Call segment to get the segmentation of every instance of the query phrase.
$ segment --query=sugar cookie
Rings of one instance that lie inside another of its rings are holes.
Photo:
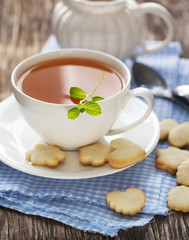
[[[107,203],[110,207],[110,208],[114,210],[118,213],[121,213],[125,215],[131,215],[131,216],[135,215],[139,212],[140,212],[143,207],[145,206],[145,202],[146,198],[144,193],[142,190],[135,188],[128,188],[127,190],[123,192],[119,191],[113,191],[106,194],[106,197]]]
[[[160,141],[163,140],[167,139],[168,137],[169,132],[178,125],[178,122],[176,120],[169,118],[171,119],[164,119],[161,121],[160,122],[160,139],[159,139]]]
[[[111,146],[100,143],[95,143],[93,144],[79,148],[79,159],[81,164],[86,165],[91,165],[95,167],[101,166],[108,162],[108,156],[110,152],[110,147]]]
[[[166,149],[161,149],[156,151],[156,168],[157,168],[161,170],[166,170],[173,175],[176,174],[177,168],[181,163],[189,158],[189,151],[180,149],[175,147],[169,147]]]
[[[189,122],[185,122],[181,124],[172,129],[169,133],[168,140],[169,144],[176,147],[181,148],[185,146],[189,146]]]
[[[183,186],[177,186],[170,190],[170,191],[167,196],[167,204],[169,208],[176,211],[189,212],[189,187]]]
[[[177,183],[181,185],[189,186],[189,157],[187,160],[181,163],[178,167],[178,169],[176,175]]]
[[[50,146],[41,144],[36,144],[33,149],[26,151],[25,156],[27,161],[31,162],[33,164],[31,165],[41,166],[45,165],[47,166],[54,167],[58,165],[59,163],[64,161],[66,156],[65,153],[66,152],[61,151],[58,147],[54,146]]]
[[[110,142],[111,152],[109,156],[109,163],[111,166],[112,167],[117,169],[122,168],[124,168],[144,160],[146,153],[143,148],[140,147],[140,146],[133,142],[127,139],[123,138],[119,138],[114,140],[113,140]]]

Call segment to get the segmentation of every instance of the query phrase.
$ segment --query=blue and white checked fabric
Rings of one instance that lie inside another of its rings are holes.
[[[135,165],[135,166],[121,172],[107,176],[95,178],[79,180],[60,180],[37,177],[23,173],[11,168],[0,162],[0,205],[9,208],[14,209],[27,214],[38,215],[56,220],[85,231],[97,232],[106,235],[115,236],[120,229],[127,229],[136,226],[142,226],[148,222],[157,214],[166,215],[168,211],[166,203],[166,197],[169,190],[176,185],[175,177],[164,171],[160,171],[155,168],[155,153],[157,149],[167,147],[168,143],[160,143],[156,148],[144,161]],[[139,57],[138,60],[153,67],[162,74],[171,89],[179,84],[185,84],[189,83],[189,60],[179,58],[181,50],[179,43],[175,42],[171,42],[165,49],[160,52],[149,55]],[[133,217],[125,216],[116,213],[107,206],[105,196],[107,192],[114,190],[119,190],[123,191],[130,187],[134,187],[142,189],[145,193],[147,200],[144,208],[140,213]],[[174,118],[180,123],[189,120],[189,111],[174,103],[168,100],[156,98],[155,103],[154,110],[160,120],[166,118]],[[59,47],[54,37],[51,35],[42,52],[58,49]],[[131,67],[131,61],[127,58],[126,63]],[[134,82],[132,82],[132,87],[135,87]]]

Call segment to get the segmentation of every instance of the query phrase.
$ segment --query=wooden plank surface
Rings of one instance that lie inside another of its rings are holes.
[[[11,94],[10,79],[11,73],[13,69],[20,61],[29,56],[39,52],[51,32],[50,19],[56,0],[0,0],[0,101]],[[29,216],[10,209],[0,207],[0,240],[43,239],[92,239],[96,240],[105,239],[113,239],[99,234],[85,233],[81,231],[52,220],[36,216]],[[174,211],[165,216],[157,216],[149,223],[141,227],[135,227],[126,231],[120,231],[118,236],[114,238],[118,240],[126,239],[133,240],[137,240],[141,239],[146,240],[189,240],[189,213],[174,212]],[[168,8],[174,18],[175,32],[174,40],[180,41],[183,49],[183,57],[189,58],[189,0],[156,0],[155,2],[159,3]],[[166,30],[160,19],[150,16],[146,18],[147,27],[145,33],[147,38],[161,40]],[[148,1],[139,0],[140,3]],[[147,29],[151,30],[148,33]]]

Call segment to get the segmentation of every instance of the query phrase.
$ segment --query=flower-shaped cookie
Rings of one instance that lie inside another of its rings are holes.
[[[93,144],[79,148],[79,159],[81,164],[86,165],[91,165],[95,167],[101,166],[108,162],[108,156],[110,152],[110,147],[111,146],[100,143],[95,143]]]
[[[189,158],[189,151],[180,149],[175,147],[169,147],[166,149],[161,149],[157,150],[156,155],[156,168],[160,169],[161,170],[166,170],[171,174],[176,174],[177,169],[180,164],[188,158]]]
[[[27,161],[29,161],[33,164],[32,165],[42,166],[45,165],[47,166],[54,167],[58,165],[59,163],[64,161],[66,156],[65,153],[66,152],[61,151],[58,147],[54,146],[50,146],[41,144],[36,144],[33,149],[27,151],[25,155]]]

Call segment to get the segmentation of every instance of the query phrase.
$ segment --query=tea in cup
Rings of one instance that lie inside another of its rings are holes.
[[[33,56],[26,59],[16,66],[12,73],[11,80],[14,95],[24,118],[27,122],[41,137],[46,142],[60,147],[65,150],[75,150],[82,146],[90,144],[97,141],[105,135],[119,134],[128,130],[140,124],[148,117],[152,110],[153,106],[153,96],[146,88],[137,88],[130,91],[130,83],[131,79],[130,72],[126,65],[118,59],[108,54],[94,50],[80,49],[64,49],[47,53],[41,53]],[[132,98],[137,96],[142,97],[147,101],[147,107],[143,116],[136,120],[121,127],[115,129],[111,129],[113,125],[118,118],[124,108],[127,107],[127,102]],[[70,88],[83,89],[88,97],[81,100],[74,97],[70,96]],[[94,111],[91,115],[90,108],[85,107],[92,102],[98,105],[100,112]],[[73,108],[79,109],[77,118],[71,119],[68,113]],[[100,101],[96,102],[92,100],[94,96],[100,97]]]

